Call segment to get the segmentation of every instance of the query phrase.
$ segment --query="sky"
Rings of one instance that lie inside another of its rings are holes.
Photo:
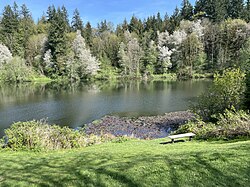
[[[56,7],[64,5],[68,11],[69,17],[71,20],[73,12],[76,8],[79,10],[81,17],[85,24],[89,20],[92,26],[96,27],[98,22],[105,20],[110,21],[116,25],[117,24],[122,23],[125,18],[129,21],[132,16],[134,15],[139,18],[143,19],[149,17],[147,16],[156,15],[159,11],[163,17],[166,13],[171,16],[176,6],[181,7],[182,0],[15,0],[19,7],[23,4],[25,4],[31,12],[34,19],[36,22],[47,10],[48,6],[53,4]],[[6,5],[13,5],[14,0],[0,0],[0,10],[2,15],[3,10]],[[194,4],[195,0],[190,0],[191,3]]]

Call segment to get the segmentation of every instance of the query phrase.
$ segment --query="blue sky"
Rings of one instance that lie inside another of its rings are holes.
[[[170,15],[172,14],[176,6],[180,7],[182,0],[16,0],[16,3],[20,6],[24,3],[29,8],[35,21],[44,13],[46,13],[48,6],[54,4],[56,7],[64,5],[67,9],[70,17],[71,18],[74,10],[77,8],[79,11],[84,23],[88,22],[89,20],[94,28],[97,24],[97,23],[105,19],[114,23],[115,24],[122,23],[125,18],[129,21],[132,15],[143,19],[158,12],[160,12],[163,17],[166,12]],[[13,5],[14,0],[0,0],[0,8],[1,14],[7,4]],[[195,0],[190,0],[191,3],[194,4]]]

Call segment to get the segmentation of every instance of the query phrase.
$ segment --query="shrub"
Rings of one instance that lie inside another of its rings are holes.
[[[2,139],[0,139],[0,147],[8,147],[13,150],[21,150],[19,149],[28,150],[52,150],[65,149],[80,148],[93,145],[98,144],[105,142],[123,142],[132,139],[127,137],[116,137],[111,134],[103,134],[99,136],[91,134],[92,135],[86,135],[84,129],[75,130],[68,127],[62,127],[55,125],[48,125],[45,121],[37,121],[19,122],[15,123],[9,128],[5,130],[5,137]],[[6,141],[4,144],[4,140]]]
[[[221,128],[221,136],[223,136],[229,138],[233,138],[239,136],[249,136],[250,134],[250,115],[244,111],[241,111],[243,110],[237,112],[233,109],[234,110],[227,110],[223,113],[225,114],[219,114],[217,124],[218,128]]]
[[[215,74],[215,78],[212,85],[207,92],[202,94],[198,99],[198,101],[195,105],[191,106],[192,110],[197,114],[202,117],[202,119],[206,121],[213,120],[212,116],[217,114],[222,113],[227,109],[232,109],[230,108],[235,107],[237,111],[238,110],[242,107],[244,95],[245,87],[245,74],[240,71],[239,69],[234,69],[236,70],[228,70],[224,71],[222,75],[218,74]]]
[[[0,79],[6,82],[22,82],[29,81],[34,74],[33,70],[29,67],[26,65],[24,60],[18,57],[14,57],[10,62],[3,65],[2,66],[0,69]]]
[[[30,121],[26,122],[18,122],[13,124],[9,129],[5,130],[5,137],[7,140],[7,146],[13,149],[39,149],[37,150],[46,149],[52,150],[55,149],[60,149],[77,148],[84,147],[88,145],[86,138],[82,132],[71,129],[67,127],[61,127],[54,125],[49,125],[42,121]]]
[[[194,122],[189,122],[188,124],[181,126],[178,130],[173,133],[177,134],[182,133],[191,132],[195,133],[197,139],[208,139],[212,138],[221,139],[230,139],[243,136],[248,137],[250,136],[250,115],[244,111],[240,110],[241,111],[237,111],[234,109],[230,110],[226,110],[223,114],[219,114],[216,118],[218,120],[217,123],[206,123],[200,119],[198,119]]]

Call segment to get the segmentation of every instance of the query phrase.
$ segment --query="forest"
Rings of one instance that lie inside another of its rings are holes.
[[[2,12],[0,20],[0,80],[10,82],[18,82],[29,81],[35,78],[63,79],[71,81],[77,81],[93,79],[127,78],[147,78],[171,73],[181,79],[209,76],[215,72],[230,68],[240,68],[244,70],[249,69],[250,53],[250,1],[238,0],[197,0],[194,6],[187,0],[183,0],[180,8],[176,8],[171,16],[157,13],[142,20],[134,16],[129,20],[115,26],[106,20],[100,21],[95,29],[90,22],[83,22],[79,11],[75,9],[72,20],[69,20],[68,12],[65,6],[58,7],[52,6],[48,7],[46,14],[42,15],[36,23],[33,19],[31,13],[26,5],[7,5]]]
[[[0,186],[198,186],[249,186],[250,114],[250,0],[196,0],[194,4],[187,0],[182,0],[180,7],[176,7],[172,15],[156,13],[143,19],[133,16],[119,24],[114,24],[108,20],[100,20],[96,27],[87,20],[82,20],[80,11],[76,8],[71,18],[66,6],[56,7],[52,4],[38,20],[34,20],[32,13],[25,4],[20,5],[15,3],[5,6],[0,14],[0,125],[4,130],[4,136],[0,138]],[[192,101],[187,111],[179,111],[161,114],[158,106],[163,105],[173,110],[173,106],[180,104],[183,109],[186,100]],[[195,134],[194,140],[187,142],[184,138],[170,142],[169,134],[182,134],[190,132]],[[139,114],[140,107],[156,111],[157,115],[135,117],[131,114]],[[192,94],[197,90],[206,90],[198,97]],[[193,83],[206,80],[206,84],[198,84],[197,89]],[[96,119],[90,123],[82,121],[86,115],[89,120]],[[126,113],[129,117],[118,116],[117,113]],[[127,108],[123,103],[136,104]],[[101,84],[102,93],[95,83]],[[212,78],[195,81],[191,79]]]

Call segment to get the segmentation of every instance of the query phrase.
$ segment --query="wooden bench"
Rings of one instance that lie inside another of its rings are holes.
[[[167,136],[172,140],[172,143],[174,143],[174,139],[182,138],[187,137],[189,137],[189,141],[191,141],[193,136],[195,136],[195,134],[193,133],[187,133],[183,134],[180,134]]]

